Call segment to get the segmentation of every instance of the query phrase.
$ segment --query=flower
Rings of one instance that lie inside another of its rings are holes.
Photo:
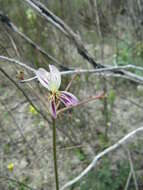
[[[72,106],[77,104],[78,103],[78,99],[71,93],[66,91],[59,91],[59,90],[61,83],[61,75],[59,70],[53,65],[49,65],[49,68],[50,72],[48,72],[44,69],[43,68],[39,68],[36,72],[37,79],[38,79],[41,84],[42,85],[50,91],[51,93],[49,97],[50,109],[50,111],[53,117],[55,118],[57,117],[56,110],[56,104],[59,99],[65,106]]]
[[[34,107],[31,105],[29,107],[29,112],[33,114],[33,115],[37,115],[38,114]]]
[[[14,167],[14,164],[13,163],[9,163],[7,166],[7,167],[9,171],[13,171]]]

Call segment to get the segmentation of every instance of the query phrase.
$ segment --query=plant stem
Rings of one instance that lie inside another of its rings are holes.
[[[59,187],[58,174],[57,160],[56,149],[56,130],[55,119],[53,119],[53,151],[54,165],[55,180],[56,186],[56,190],[59,190]]]

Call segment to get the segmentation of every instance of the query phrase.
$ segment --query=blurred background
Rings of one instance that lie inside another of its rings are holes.
[[[47,120],[51,119],[48,110],[48,92],[35,80],[28,83],[19,83],[20,79],[33,77],[33,73],[13,63],[0,61],[0,67],[7,73],[9,77],[0,72],[0,190],[22,190],[33,189],[42,190],[55,189],[52,149],[52,134],[51,125]],[[117,141],[127,133],[143,125],[143,86],[137,83],[118,77],[106,76],[87,73],[81,75],[77,75],[72,84],[70,91],[77,96],[80,101],[85,100],[88,96],[98,95],[101,91],[106,94],[104,99],[95,101],[63,113],[58,119],[56,123],[57,131],[57,146],[60,186],[64,185],[67,181],[78,175],[92,160],[94,156]],[[72,30],[80,36],[86,48],[96,61],[105,65],[118,66],[124,66],[129,64],[139,66],[143,66],[143,0],[48,0],[40,0],[44,5],[56,15],[62,19]],[[38,49],[33,47],[28,41],[19,34],[23,34],[37,44],[49,55],[55,59],[65,67],[72,68],[92,69],[94,67],[80,56],[71,40],[67,39],[64,34],[49,23],[43,18],[24,1],[20,0],[0,0],[0,13],[4,14],[17,28],[19,32],[15,32],[7,25],[5,20],[0,17],[0,55],[16,59],[21,61],[36,69],[42,67],[48,70],[48,65],[53,64],[57,66],[49,57],[42,54]],[[96,168],[89,172],[78,184],[77,182],[70,190],[119,190],[123,189],[136,190],[143,190],[143,161],[142,134],[140,134],[129,143],[100,160]],[[61,89],[64,90],[72,78],[71,74],[62,77],[62,82]],[[131,71],[137,75],[143,77],[142,71]],[[28,100],[30,99],[42,114],[39,113]],[[134,175],[131,174],[131,160],[134,168]],[[14,83],[14,82],[20,86],[19,90]],[[43,118],[46,115],[47,121]],[[20,88],[24,91],[24,96]]]

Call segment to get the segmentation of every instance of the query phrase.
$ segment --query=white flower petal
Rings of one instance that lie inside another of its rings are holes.
[[[51,80],[50,73],[45,70],[46,69],[40,68],[36,71],[36,75],[38,79],[41,84],[42,85],[50,91],[50,88],[51,84],[50,86]]]
[[[61,82],[61,75],[59,70],[53,65],[49,65],[51,81],[50,86],[50,90],[53,91],[57,91],[59,89]]]

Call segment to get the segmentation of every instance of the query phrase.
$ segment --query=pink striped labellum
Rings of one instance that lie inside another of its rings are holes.
[[[61,83],[61,75],[59,70],[53,65],[49,65],[49,68],[50,72],[48,72],[44,69],[43,68],[39,68],[36,72],[36,75],[40,83],[51,92],[51,95],[49,96],[50,110],[51,115],[52,113],[53,118],[55,118],[57,117],[56,108],[56,104],[57,100],[60,100],[66,107],[76,105],[78,103],[78,99],[71,93],[66,91],[59,91],[59,90]]]

